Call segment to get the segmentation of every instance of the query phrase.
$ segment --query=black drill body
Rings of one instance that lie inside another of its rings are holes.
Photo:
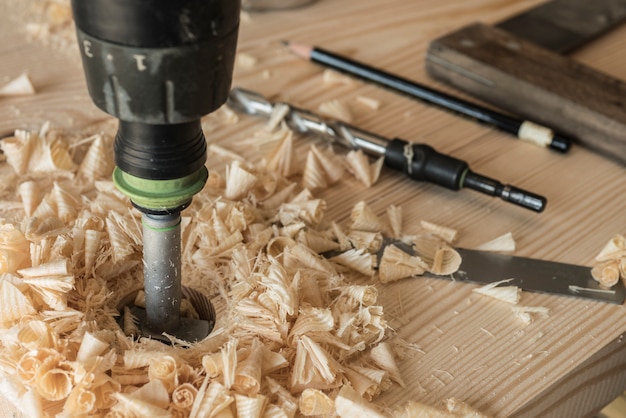
[[[198,170],[206,161],[206,146],[199,119],[221,106],[227,99],[231,84],[239,25],[239,2],[231,0],[71,0],[84,69],[90,95],[97,107],[121,120],[115,146],[115,161],[122,171],[141,178],[161,180],[184,177]]]
[[[114,148],[117,167],[112,175],[117,187],[130,198],[134,206],[142,211],[144,275],[146,302],[145,314],[132,312],[140,318],[142,334],[159,338],[164,331],[188,342],[206,337],[213,325],[209,322],[180,318],[181,277],[180,213],[203,187],[207,179],[205,138],[201,126],[201,117],[217,109],[227,100],[231,84],[237,43],[240,9],[240,0],[71,0],[84,70],[90,96],[99,108],[120,120]]]

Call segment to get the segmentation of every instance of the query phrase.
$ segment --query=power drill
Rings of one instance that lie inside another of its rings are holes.
[[[142,333],[157,336],[165,332],[187,341],[200,340],[211,332],[208,323],[181,318],[181,263],[180,212],[190,204],[193,196],[203,188],[208,176],[206,166],[206,141],[202,130],[200,118],[220,107],[227,99],[231,85],[237,42],[240,13],[240,0],[71,0],[84,71],[90,96],[98,108],[120,119],[114,147],[116,166],[113,176],[116,185],[142,213],[143,234],[144,286],[146,297],[145,318],[140,318]]]

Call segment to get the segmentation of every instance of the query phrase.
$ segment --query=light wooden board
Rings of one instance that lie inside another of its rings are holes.
[[[424,55],[429,41],[473,21],[492,23],[538,3],[534,1],[492,0],[452,0],[441,2],[422,0],[321,0],[313,6],[300,10],[252,15],[242,22],[239,51],[258,58],[253,68],[236,68],[235,84],[315,110],[325,100],[338,99],[348,104],[355,114],[354,124],[387,136],[425,142],[470,162],[473,170],[549,197],[548,209],[539,215],[470,191],[452,192],[425,184],[419,184],[387,170],[378,184],[368,190],[350,179],[321,194],[328,201],[328,217],[345,221],[353,204],[362,199],[381,215],[390,203],[404,208],[406,232],[410,233],[422,219],[460,229],[460,246],[473,246],[511,230],[519,244],[516,254],[566,262],[590,265],[596,253],[614,233],[626,233],[626,169],[577,146],[567,157],[511,139],[506,135],[359,81],[350,86],[324,85],[321,81],[323,69],[292,56],[279,44],[282,39],[319,45],[442,89],[451,90],[427,78],[424,69]],[[550,308],[550,315],[524,328],[507,307],[472,293],[473,285],[417,277],[382,288],[381,298],[391,325],[401,336],[421,349],[401,362],[407,388],[396,387],[377,401],[391,407],[410,399],[434,404],[452,396],[463,400],[493,416],[589,416],[626,389],[626,350],[621,336],[626,330],[626,313],[624,307],[553,296],[524,293],[521,304]],[[0,7],[0,83],[28,70],[39,93],[32,97],[0,98],[0,133],[18,128],[38,128],[46,119],[63,128],[80,127],[106,117],[92,105],[85,88],[77,48],[27,39],[23,32],[24,5],[2,0]],[[626,29],[621,29],[575,54],[582,62],[626,79]],[[242,116],[240,124],[207,133],[207,140],[253,158],[260,152],[245,141],[263,122]],[[353,100],[359,95],[375,98],[383,104],[377,112],[358,107]],[[304,151],[310,140],[300,139],[297,146]],[[209,158],[209,169],[218,162]]]

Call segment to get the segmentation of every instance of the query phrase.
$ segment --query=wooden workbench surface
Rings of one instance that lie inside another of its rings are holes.
[[[383,135],[425,142],[469,162],[473,170],[549,197],[546,212],[537,214],[470,191],[454,192],[415,182],[387,169],[377,184],[369,189],[349,180],[320,193],[328,203],[327,217],[345,221],[353,204],[362,199],[381,215],[390,203],[403,208],[407,233],[422,219],[459,229],[459,246],[473,246],[510,231],[518,242],[515,254],[590,266],[598,250],[616,233],[626,233],[626,168],[577,146],[566,156],[517,141],[502,133],[356,80],[351,86],[322,84],[322,68],[294,57],[279,42],[283,40],[315,44],[441,89],[447,89],[425,76],[424,57],[429,41],[475,20],[491,24],[539,2],[532,0],[451,0],[436,2],[425,0],[321,0],[314,5],[300,10],[247,15],[241,24],[239,52],[255,58],[255,64],[237,66],[234,83],[312,110],[327,100],[337,99],[352,106],[355,124]],[[434,279],[414,278],[388,285],[379,293],[391,326],[406,340],[421,349],[400,362],[407,388],[396,387],[378,399],[379,403],[390,406],[414,399],[434,405],[449,397],[461,399],[492,416],[546,417],[587,416],[601,408],[626,388],[626,347],[621,338],[626,329],[625,307],[563,297],[523,293],[522,305],[548,307],[551,313],[524,327],[507,306],[472,293],[473,285]],[[91,103],[86,90],[77,50],[72,43],[64,46],[62,37],[45,42],[24,33],[25,7],[3,0],[0,6],[0,83],[27,71],[38,92],[33,96],[0,98],[0,134],[19,128],[37,128],[46,120],[61,128],[81,127],[106,116]],[[626,77],[626,29],[619,29],[574,54],[579,60],[618,77]],[[241,123],[207,133],[207,141],[253,157],[255,148],[241,144],[264,122],[241,116]],[[353,101],[359,95],[375,98],[382,104],[378,110],[369,110]],[[298,139],[298,147],[305,149],[308,140]]]

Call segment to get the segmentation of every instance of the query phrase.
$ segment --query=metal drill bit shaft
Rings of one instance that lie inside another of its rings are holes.
[[[428,181],[455,190],[466,187],[488,195],[495,196],[517,205],[539,212],[545,208],[546,198],[510,185],[505,185],[491,178],[472,172],[466,162],[438,152],[426,144],[416,144],[400,139],[388,139],[337,120],[323,117],[312,112],[282,103],[272,103],[260,94],[235,87],[231,92],[228,103],[234,109],[248,114],[269,118],[277,106],[289,106],[284,119],[290,128],[297,132],[313,134],[351,149],[359,149],[374,157],[383,157],[386,165],[403,172],[415,180]]]
[[[181,259],[180,212],[169,214],[153,214],[143,213],[142,218],[144,249],[143,259],[144,263],[144,275],[145,309],[135,306],[130,307],[130,311],[139,327],[140,335],[164,342],[172,342],[163,333],[169,334],[181,340],[191,342],[199,341],[205,338],[213,328],[215,320],[210,301],[203,301],[203,309],[208,315],[201,319],[188,318],[181,316],[180,307],[184,289],[181,284]],[[189,295],[198,292],[187,288],[187,300]],[[193,297],[198,300],[197,296]]]
[[[142,214],[142,220],[144,245],[143,250],[144,274],[144,282],[146,301],[146,325],[149,330],[161,330],[173,334],[180,325],[181,279],[181,258],[180,213],[175,214],[159,215]]]

